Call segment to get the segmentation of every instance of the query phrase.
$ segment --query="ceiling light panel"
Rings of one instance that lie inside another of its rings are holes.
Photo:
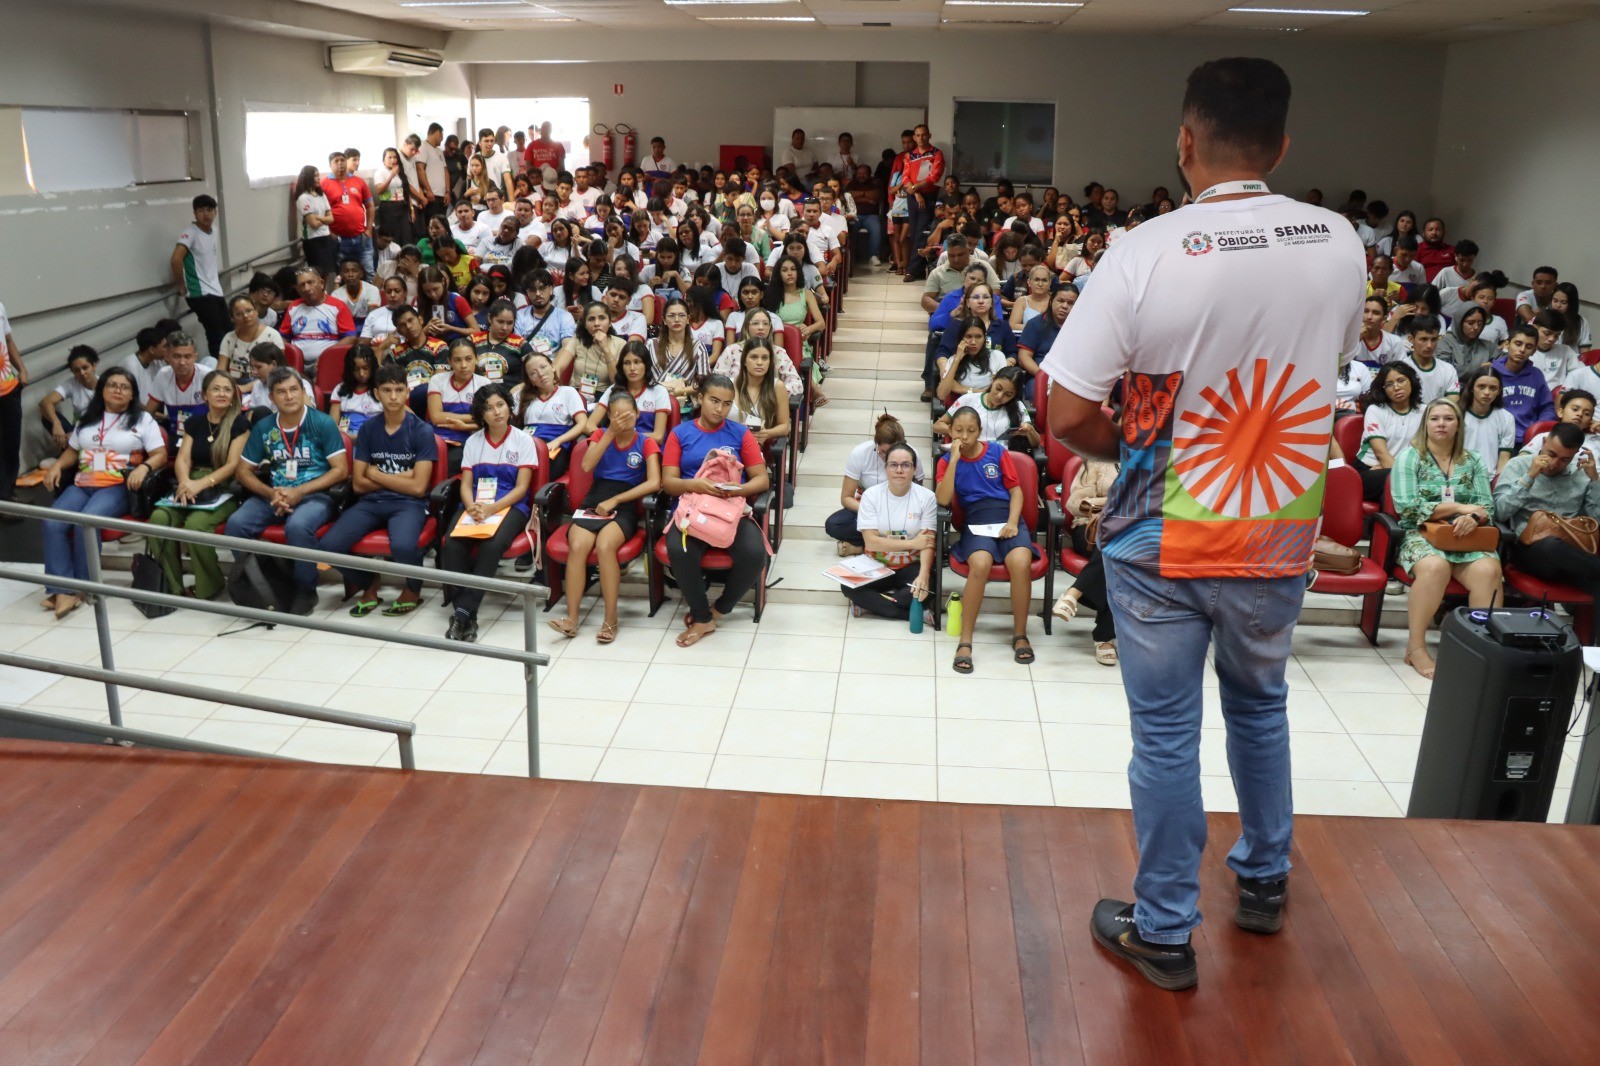
[[[1233,7],[1228,9],[1229,13],[1341,17],[1355,17],[1366,16],[1370,14],[1369,10],[1346,9],[1311,9],[1264,7]]]

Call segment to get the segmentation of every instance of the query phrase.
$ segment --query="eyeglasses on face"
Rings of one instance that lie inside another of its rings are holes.
[[[886,469],[892,471],[898,471],[903,470],[908,471],[914,469],[914,463],[906,461],[898,461],[886,463]]]

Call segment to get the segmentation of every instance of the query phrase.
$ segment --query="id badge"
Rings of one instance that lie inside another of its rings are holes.
[[[475,500],[480,503],[491,503],[495,502],[498,484],[497,479],[490,477],[481,477],[476,480]]]
[[[290,483],[298,479],[298,459],[292,458],[286,461],[283,468],[285,477]]]
[[[1447,482],[1443,488],[1441,496],[1441,501],[1447,503],[1454,502],[1454,496],[1453,487]]]
[[[348,205],[350,202],[349,194],[346,192],[341,195],[341,205]]]
[[[90,460],[90,468],[93,472],[102,473],[107,472],[109,468],[108,462],[109,454],[105,449],[95,449],[91,451]]]

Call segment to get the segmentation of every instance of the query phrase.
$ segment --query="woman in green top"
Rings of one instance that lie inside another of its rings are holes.
[[[747,197],[735,208],[735,218],[739,235],[756,250],[758,260],[764,263],[771,252],[771,238],[766,229],[755,225],[757,212],[753,202]]]
[[[1450,552],[1430,545],[1419,529],[1426,520],[1449,520],[1457,535],[1466,535],[1482,525],[1492,524],[1490,478],[1482,462],[1466,449],[1461,414],[1453,401],[1440,397],[1424,408],[1421,428],[1393,465],[1389,485],[1400,526],[1406,531],[1399,548],[1398,561],[1413,580],[1408,603],[1408,643],[1405,661],[1426,679],[1434,676],[1434,662],[1426,649],[1425,634],[1452,578],[1467,588],[1470,607],[1487,607],[1502,598],[1500,561],[1496,552]]]
[[[799,261],[790,256],[783,256],[774,267],[763,303],[764,308],[778,316],[783,324],[797,327],[804,343],[804,357],[810,357],[813,349],[812,335],[824,328],[824,320],[814,295],[802,285],[803,269]]]
[[[240,506],[233,477],[239,463],[250,421],[242,412],[240,388],[227,373],[214,369],[203,381],[202,390],[207,406],[206,413],[195,415],[186,423],[174,467],[177,480],[169,502],[163,501],[155,507],[149,520],[151,527],[166,526],[210,534]],[[149,553],[160,562],[168,582],[167,592],[211,600],[225,589],[225,580],[215,549],[197,544],[187,545],[195,577],[192,590],[185,589],[182,556],[184,545],[152,535],[148,542]]]
[[[453,243],[463,256],[467,255],[468,251],[463,243],[451,236],[448,225],[443,217],[435,215],[427,218],[427,237],[417,242],[417,246],[422,258],[423,265],[434,265],[437,261],[436,247],[447,243]]]

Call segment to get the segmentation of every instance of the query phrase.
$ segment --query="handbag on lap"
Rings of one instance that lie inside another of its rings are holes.
[[[1451,520],[1438,519],[1422,522],[1419,532],[1430,545],[1442,551],[1463,553],[1470,552],[1497,552],[1501,535],[1497,526],[1490,524],[1479,524],[1472,532],[1464,536],[1456,534]]]
[[[1589,554],[1596,554],[1600,546],[1600,521],[1588,516],[1565,517],[1548,510],[1535,510],[1531,514],[1519,538],[1521,544],[1530,545],[1548,537],[1555,537]]]

